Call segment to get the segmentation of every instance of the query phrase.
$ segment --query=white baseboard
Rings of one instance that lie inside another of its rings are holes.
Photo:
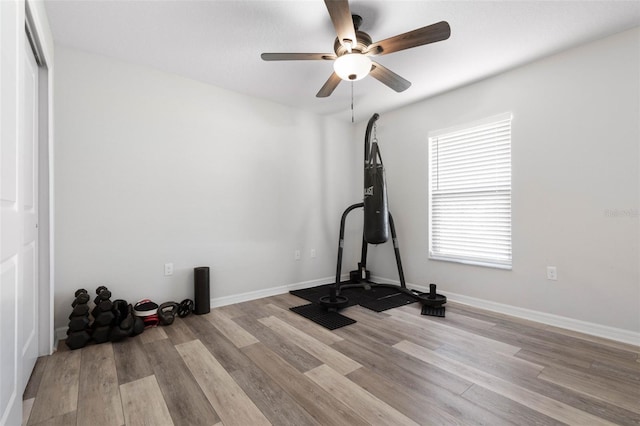
[[[439,293],[444,295],[451,301],[483,309],[545,324],[634,345],[640,346],[640,333],[556,315],[463,295],[438,290]],[[249,292],[215,298],[211,299],[210,304],[211,308],[219,307],[286,293],[292,290],[302,289],[333,282],[336,277],[328,277]],[[56,336],[55,347],[57,347],[58,341],[66,338],[66,326],[55,330]],[[381,277],[374,276],[371,281],[399,284],[398,280],[392,280]],[[425,292],[429,291],[429,287],[407,283],[407,287]],[[346,273],[341,279],[345,280],[350,279]]]
[[[288,293],[289,291],[307,288],[334,282],[335,280],[335,276],[333,277],[328,277],[286,285],[260,290],[233,295],[220,297],[211,299],[211,306],[212,308],[224,306],[258,299],[271,296]],[[348,279],[348,275],[344,275],[341,279]]]
[[[587,334],[633,345],[640,346],[640,333],[570,318],[514,306],[477,298],[439,290],[438,293],[445,295],[448,300],[462,304],[537,322]],[[424,292],[429,292],[428,286],[424,286],[406,283],[407,287]],[[380,277],[372,277],[373,282],[385,282],[395,284],[400,284],[395,280],[391,280]]]
[[[66,333],[67,329],[67,327],[61,327],[55,329],[55,331],[54,352],[56,351],[60,340],[66,339],[67,335]]]

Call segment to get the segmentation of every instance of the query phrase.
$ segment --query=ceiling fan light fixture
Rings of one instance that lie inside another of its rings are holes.
[[[370,58],[360,53],[347,53],[337,58],[333,64],[335,73],[343,80],[348,81],[357,81],[367,76],[371,70],[372,64]]]

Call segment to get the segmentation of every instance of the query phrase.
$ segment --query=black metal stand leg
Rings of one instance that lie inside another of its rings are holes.
[[[346,219],[348,214],[354,209],[363,207],[365,203],[358,203],[350,206],[343,212],[340,225],[340,229],[338,249],[338,255],[337,262],[335,284],[336,292],[339,296],[340,282],[342,263],[343,250],[344,246],[344,236]]]
[[[399,276],[400,284],[402,288],[406,288],[405,280],[402,265],[400,254],[399,245],[397,239],[393,218],[389,211],[389,222],[392,238],[397,266]]]
[[[361,258],[360,265],[359,263],[359,268],[367,270],[366,269],[366,263],[368,247],[368,243],[366,241],[363,233],[362,243]]]

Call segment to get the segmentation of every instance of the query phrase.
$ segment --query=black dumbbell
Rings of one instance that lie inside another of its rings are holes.
[[[76,298],[79,294],[84,293],[88,293],[86,289],[81,288],[81,289],[76,290],[75,294],[74,295]]]
[[[94,329],[92,335],[93,340],[97,343],[103,343],[108,341],[111,329],[111,327],[107,326],[102,326]]]
[[[69,319],[72,319],[74,317],[87,316],[89,312],[89,305],[85,303],[86,304],[79,304],[75,306],[72,312],[69,316]]]
[[[79,331],[77,332],[73,332],[69,334],[65,341],[66,345],[71,349],[78,349],[84,347],[89,341],[91,337],[86,331]]]
[[[94,308],[91,313],[94,318],[96,318],[103,312],[111,312],[112,310],[112,302],[107,300],[106,301],[102,301],[94,307]]]
[[[96,305],[99,309],[99,310],[104,312],[109,311],[110,311],[113,309],[113,305],[111,301],[107,299],[101,301]]]
[[[83,304],[85,304],[89,302],[90,297],[88,293],[80,293],[75,299],[72,303],[72,307],[76,308],[76,305]]]
[[[109,300],[112,294],[111,293],[109,290],[103,290],[95,297],[94,302],[96,304],[100,303],[100,301],[102,301]]]
[[[102,312],[100,313],[96,316],[94,316],[94,325],[97,326],[110,326],[113,322],[115,318],[115,316],[112,311],[105,311],[107,312]]]
[[[103,300],[98,302],[92,311],[92,315],[94,313],[98,314],[99,312],[103,312],[112,310],[113,308],[113,303],[109,300]]]
[[[86,330],[89,326],[89,319],[86,317],[74,317],[69,323],[68,329],[72,331],[71,332],[81,331]]]

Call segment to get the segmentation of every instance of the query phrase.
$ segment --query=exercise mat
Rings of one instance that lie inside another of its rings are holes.
[[[337,312],[333,311],[329,311],[318,304],[312,303],[309,304],[290,308],[290,310],[324,327],[330,330],[332,330],[355,323],[356,321]]]
[[[346,307],[358,305],[374,311],[379,312],[416,302],[416,299],[392,287],[385,287],[377,286],[371,282],[372,286],[368,289],[360,287],[342,289],[339,295],[347,297],[349,301]],[[334,329],[357,322],[338,313],[329,311],[317,303],[320,297],[329,295],[330,288],[335,284],[326,284],[306,289],[296,290],[290,291],[291,294],[309,301],[311,304],[291,308],[289,309],[329,329]],[[341,318],[336,317],[337,323],[342,325],[334,326],[334,324],[327,326],[319,321],[325,321],[322,317],[321,313],[330,314],[325,320],[330,323],[335,316],[333,314],[337,314],[353,322],[345,321],[343,325]],[[313,317],[320,318],[317,322]],[[341,284],[351,284],[348,281]]]

